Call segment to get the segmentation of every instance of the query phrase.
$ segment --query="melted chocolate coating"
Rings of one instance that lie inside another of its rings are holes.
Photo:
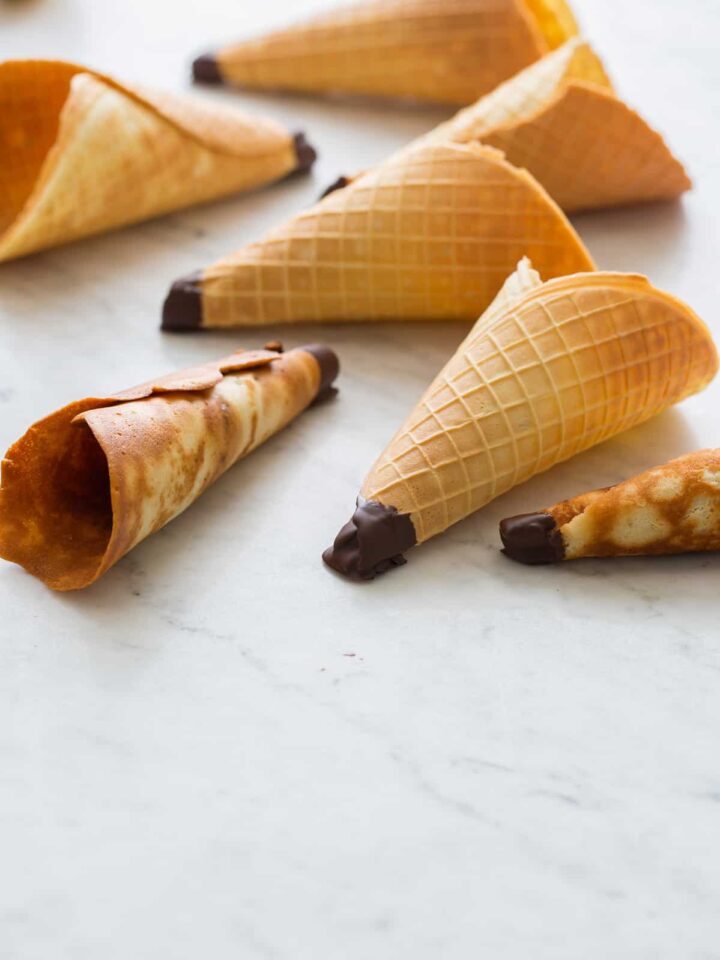
[[[323,560],[330,568],[355,581],[371,580],[392,568],[406,563],[403,553],[417,543],[416,533],[409,515],[398,513],[396,508],[358,497],[357,508],[350,521],[341,529],[332,546],[323,553]]]
[[[348,177],[340,176],[323,191],[317,199],[321,200],[333,193],[339,190],[343,189],[349,185],[351,181]]]
[[[163,308],[161,328],[167,331],[175,331],[182,332],[199,329],[202,325],[202,290],[201,285],[202,275],[200,271],[181,277],[173,283],[164,303]]]
[[[340,367],[338,356],[327,346],[323,344],[304,345],[299,348],[312,355],[319,365],[321,378],[319,388],[313,406],[331,398],[336,395],[338,391],[333,384],[339,373]]]
[[[311,169],[317,158],[317,152],[311,144],[309,144],[303,132],[298,132],[293,136],[294,145],[297,158],[297,167],[295,172],[306,172]]]
[[[218,62],[212,54],[206,54],[194,59],[192,66],[192,75],[195,82],[210,84],[220,84],[224,82],[219,66]]]
[[[530,565],[550,564],[562,561],[565,557],[565,549],[562,537],[552,516],[546,512],[520,515],[502,520],[500,524],[500,534],[504,547],[504,553],[513,560]]]

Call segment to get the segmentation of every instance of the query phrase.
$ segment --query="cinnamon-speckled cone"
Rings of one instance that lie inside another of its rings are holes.
[[[609,488],[598,490],[564,501],[537,513],[511,518],[502,522],[501,531],[506,553],[513,559],[530,564],[548,563],[585,557],[603,557],[641,555],[651,556],[720,550],[720,448],[695,452],[669,462]]]
[[[706,387],[717,371],[717,353],[707,328],[688,307],[639,276],[604,272],[570,276],[543,283],[526,261],[434,381],[365,479],[356,515],[325,557],[332,566],[352,576],[368,578],[384,568],[373,551],[378,506],[370,530],[366,521],[367,503],[380,505],[386,525],[401,531],[402,550],[386,536],[386,557],[396,562],[406,546],[426,541],[530,477],[661,412],[669,406]]]
[[[87,68],[55,61],[9,61],[0,65],[0,260],[5,260],[267,183],[310,165],[312,149],[272,121],[250,117],[234,109],[215,106],[190,97],[153,93],[125,86]]]
[[[312,346],[281,354],[275,349],[240,351],[217,362],[171,374],[115,395],[76,401],[35,424],[8,451],[3,462],[0,495],[0,557],[20,564],[55,590],[80,589],[94,582],[136,544],[180,514],[231,465],[279,431],[317,398],[328,393],[338,369],[337,360],[328,347]]]
[[[340,8],[262,38],[225,47],[195,60],[193,71],[196,80],[255,88],[315,92],[340,92],[460,104],[468,103],[575,35],[578,29],[566,0],[373,0]]]
[[[259,242],[247,246],[195,275],[176,281],[164,306],[163,325],[166,329],[239,326],[284,322],[400,320],[473,320],[489,304],[520,257],[528,253],[548,277],[594,268],[592,259],[564,214],[531,175],[507,163],[497,150],[477,145],[431,144],[389,159],[346,187],[331,194]]]
[[[417,143],[481,141],[501,149],[511,163],[529,170],[566,212],[674,198],[691,188],[691,183],[681,163],[672,154],[662,137],[616,95],[599,59],[587,43],[575,38],[421,138]]]

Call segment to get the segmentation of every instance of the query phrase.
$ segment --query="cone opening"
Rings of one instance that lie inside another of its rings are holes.
[[[18,563],[56,589],[67,590],[85,586],[97,576],[110,541],[113,523],[110,482],[107,458],[89,426],[84,421],[72,422],[76,409],[71,407],[30,430],[12,447],[4,464],[3,486],[0,492],[0,553],[7,559]]]
[[[61,110],[69,92],[71,81],[77,70],[69,64],[29,61],[11,61],[0,66],[0,150],[3,160],[3,176],[0,191],[0,233],[6,231],[20,212],[31,193],[44,162],[58,135]]]

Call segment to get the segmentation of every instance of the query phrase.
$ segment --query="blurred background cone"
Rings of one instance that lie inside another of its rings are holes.
[[[199,82],[225,83],[242,87],[324,93],[341,92],[466,105],[576,34],[577,26],[566,0],[374,0],[352,5],[340,5],[322,15],[258,39],[226,46],[196,59],[193,65],[194,78]]]

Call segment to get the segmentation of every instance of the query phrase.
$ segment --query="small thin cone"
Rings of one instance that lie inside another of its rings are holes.
[[[5,454],[0,491],[0,556],[21,565],[55,590],[80,589],[95,581],[135,545],[185,510],[228,468],[290,422],[318,398],[329,392],[337,370],[337,360],[329,349],[315,345],[280,354],[275,343],[272,350],[241,351],[220,361],[166,376],[121,393],[74,402],[33,425]]]
[[[497,150],[476,145],[430,144],[395,157],[327,197],[266,237],[205,269],[199,279],[177,281],[174,292],[203,299],[198,317],[205,328],[309,321],[430,320],[474,319],[488,305],[519,258],[528,253],[547,277],[593,269],[592,259],[564,214],[530,175],[507,164]],[[188,326],[173,292],[167,302],[163,324],[170,329]]]
[[[347,6],[261,38],[222,48],[211,57],[203,57],[195,64],[195,77],[247,87],[312,92],[342,92],[460,104],[472,101],[578,32],[576,24],[566,0],[375,0]]]
[[[437,534],[528,478],[653,416],[706,386],[717,372],[717,353],[707,328],[687,306],[657,290],[644,277],[611,273],[576,275],[541,284],[525,264],[517,299],[512,300],[512,286],[502,294],[505,307],[482,319],[434,381],[365,479],[360,497],[393,508],[400,516],[410,516],[419,543]]]
[[[651,556],[720,550],[720,449],[695,452],[671,461],[609,488],[590,492],[560,503],[542,512],[553,520],[547,536],[554,536],[560,548],[555,559],[641,555]],[[514,518],[515,539],[511,538],[507,551],[511,557],[528,562],[523,555],[514,556],[513,547],[522,518]],[[505,527],[513,521],[504,521]]]
[[[273,122],[249,118],[236,111],[203,104],[190,98],[134,90],[82,67],[51,61],[11,61],[0,65],[0,142],[3,148],[3,168],[0,174],[0,260],[6,260],[272,181],[298,168],[298,158],[293,137]]]
[[[659,133],[615,95],[601,62],[588,44],[576,38],[508,81],[425,136],[419,142],[464,142],[481,141],[504,151],[509,161],[530,171],[566,212],[675,198],[692,186],[680,161],[675,158]]]

